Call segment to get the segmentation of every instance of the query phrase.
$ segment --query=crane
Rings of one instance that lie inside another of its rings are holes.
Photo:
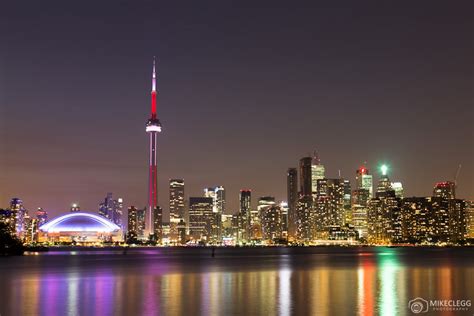
[[[457,186],[457,179],[459,175],[462,165],[460,164],[459,163],[457,170],[455,174],[454,180],[454,184],[456,188]]]

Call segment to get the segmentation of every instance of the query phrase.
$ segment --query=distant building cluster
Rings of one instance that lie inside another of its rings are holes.
[[[436,183],[431,197],[404,197],[402,182],[393,182],[389,179],[387,166],[381,166],[377,184],[374,185],[373,176],[365,165],[355,171],[355,187],[347,178],[327,178],[319,156],[300,158],[299,168],[289,168],[287,174],[287,201],[276,201],[275,197],[269,196],[258,197],[255,207],[252,203],[252,190],[243,188],[239,194],[239,211],[226,213],[226,192],[224,187],[218,186],[204,189],[204,196],[190,197],[186,201],[183,179],[171,179],[169,183],[169,200],[170,220],[163,224],[160,243],[172,245],[222,245],[331,244],[367,244],[378,245],[401,244],[462,244],[474,237],[474,203],[466,200],[456,199],[454,181]],[[137,225],[136,208],[130,207],[128,218],[129,226],[128,235],[145,241],[143,215]]]

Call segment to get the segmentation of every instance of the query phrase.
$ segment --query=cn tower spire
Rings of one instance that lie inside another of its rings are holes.
[[[157,118],[156,109],[156,99],[157,95],[156,88],[156,74],[155,57],[153,57],[153,61],[152,80],[152,92],[151,90],[152,102],[151,113],[152,119],[156,119]]]
[[[147,122],[146,127],[146,131],[149,135],[149,139],[150,143],[149,148],[150,149],[149,156],[149,167],[148,200],[148,209],[146,213],[145,238],[148,238],[148,235],[153,235],[157,240],[161,240],[161,218],[159,214],[158,200],[157,183],[157,136],[160,131],[161,133],[161,125],[156,112],[157,102],[156,79],[156,65],[155,58],[153,58],[152,81],[152,87],[151,96],[152,100],[151,107],[151,116]]]

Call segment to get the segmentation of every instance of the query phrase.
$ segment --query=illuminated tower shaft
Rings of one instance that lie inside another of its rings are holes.
[[[153,62],[152,85],[151,98],[152,96],[151,112],[151,116],[146,125],[146,132],[149,133],[150,141],[149,164],[149,178],[148,201],[148,211],[146,217],[146,234],[149,235],[154,233],[153,216],[154,210],[157,206],[158,199],[157,190],[157,135],[161,130],[161,125],[157,117],[156,109],[157,105],[156,96],[157,98],[156,83],[155,60]]]

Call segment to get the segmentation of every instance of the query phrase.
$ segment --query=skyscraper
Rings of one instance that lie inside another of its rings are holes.
[[[395,196],[398,198],[402,198],[404,197],[404,193],[403,186],[401,182],[392,182],[391,185],[392,188],[395,192]]]
[[[247,189],[241,189],[239,196],[240,205],[239,214],[239,229],[242,240],[249,241],[251,238],[251,190]]]
[[[163,234],[163,227],[162,212],[162,208],[158,206],[157,205],[154,209],[153,216],[153,239],[156,243],[160,244],[162,242]]]
[[[272,222],[278,220],[280,223],[280,218],[277,211],[276,206],[275,198],[271,196],[263,196],[265,197],[260,197],[258,201],[257,208],[261,230],[258,235],[258,239],[265,239],[267,238],[271,239],[270,235],[271,235],[275,232],[277,227],[276,225],[280,225],[279,223]],[[269,232],[272,231],[273,233]]]
[[[300,159],[299,166],[300,189],[297,210],[297,240],[308,242],[313,238],[314,226],[314,207],[312,192],[312,165],[313,157],[304,157]]]
[[[280,205],[272,204],[261,209],[262,234],[262,238],[267,244],[280,243],[284,239],[284,235],[285,227],[284,228],[285,221],[284,216],[285,218],[284,209]]]
[[[14,221],[13,225],[15,226],[15,229],[18,236],[21,236],[22,234],[25,230],[26,229],[25,224],[25,218],[27,214],[27,212],[23,205],[23,201],[21,199],[17,198],[12,198],[10,202],[10,211],[13,213]]]
[[[99,204],[99,215],[103,216],[119,226],[119,227],[123,227],[122,223],[122,219],[123,199],[119,197],[117,200],[113,199],[113,194],[108,192],[103,202]]]
[[[300,196],[311,196],[312,194],[312,164],[313,158],[311,157],[305,157],[300,159],[300,167],[299,165],[300,173]]]
[[[288,238],[293,241],[296,237],[298,215],[297,217],[298,194],[298,187],[297,168],[289,168],[287,172],[287,191],[288,213]]]
[[[225,194],[225,190],[223,186],[218,186],[214,187],[205,189],[205,197],[213,198],[213,211],[215,230],[216,235],[212,237],[218,240],[222,239],[221,238],[222,222],[222,216],[225,212],[226,201]]]
[[[138,222],[138,211],[134,206],[130,206],[128,209],[127,220],[127,237],[126,239],[128,243],[135,242],[137,242],[136,241],[138,237],[138,229],[139,231]]]
[[[381,176],[377,185],[376,198],[370,199],[368,210],[368,242],[379,244],[396,243],[401,242],[403,233],[402,222],[401,199],[396,197],[394,188],[393,190],[390,180],[387,174],[388,168],[386,165],[382,165],[381,170]]]
[[[349,180],[340,179],[343,181],[344,193],[344,199],[343,197],[344,203],[344,224],[352,224],[352,213],[351,206],[352,208],[351,184]]]
[[[40,207],[37,209],[36,216],[36,217],[38,221],[38,226],[40,226],[46,222],[48,218],[47,212],[43,210],[44,209]]]
[[[433,196],[435,197],[439,197],[449,199],[454,199],[455,197],[455,183],[450,181],[446,181],[446,182],[437,182],[433,190]]]
[[[344,207],[345,187],[344,179],[322,179],[318,181],[318,189],[315,208],[315,215],[316,231],[319,238],[327,239],[330,226],[337,226],[342,227],[345,223],[345,211]]]
[[[356,179],[357,189],[367,189],[369,192],[369,198],[370,200],[373,196],[373,182],[372,175],[369,174],[369,169],[363,166],[356,170]]]
[[[147,122],[146,127],[146,131],[149,135],[150,150],[149,155],[149,178],[148,201],[148,211],[146,215],[146,219],[145,228],[146,234],[153,234],[154,230],[154,224],[152,218],[154,211],[158,206],[157,183],[157,135],[162,129],[161,124],[157,116],[157,96],[156,83],[155,60],[153,60],[152,83],[151,100],[152,98],[151,107],[151,116]]]
[[[213,198],[209,197],[190,197],[189,204],[189,233],[194,242],[213,243],[217,241],[212,237],[215,236],[215,217],[213,211],[213,207],[214,203]]]
[[[172,243],[177,242],[181,243],[181,236],[179,235],[178,226],[182,225],[182,224],[186,225],[188,222],[187,213],[185,209],[184,190],[184,179],[169,179],[169,199],[170,231],[169,238]]]
[[[172,216],[176,217],[181,218],[186,221],[185,206],[185,201],[184,197],[185,193],[184,188],[184,179],[169,179],[169,203],[170,217]]]
[[[312,178],[312,191],[314,195],[316,194],[317,190],[317,181],[325,178],[325,169],[324,165],[321,164],[320,159],[317,153],[315,152],[312,162],[311,168]]]

